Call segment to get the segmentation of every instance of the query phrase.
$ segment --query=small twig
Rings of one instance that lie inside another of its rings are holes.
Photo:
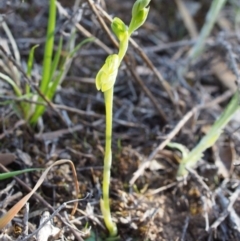
[[[24,225],[23,231],[23,235],[26,236],[28,235],[28,221],[29,217],[28,219],[29,215],[29,203],[28,201],[25,205],[25,211],[23,221],[23,227]]]
[[[221,46],[227,53],[229,57],[230,61],[230,66],[232,70],[236,77],[236,81],[238,88],[239,92],[240,90],[240,72],[238,66],[238,64],[236,60],[238,56],[235,54],[234,53],[232,49],[232,45],[227,41],[224,39],[224,35],[225,34],[221,33],[218,38],[218,42]]]
[[[14,185],[15,187],[16,182],[14,179],[12,182],[7,185],[4,189],[0,190],[0,196],[4,194],[7,194],[13,187]],[[0,208],[3,208],[1,205]]]
[[[240,236],[240,219],[238,215],[232,206],[229,210],[229,214],[227,218],[228,219],[227,222],[228,223],[230,228],[237,231]],[[218,189],[220,191],[217,191],[217,195],[219,202],[220,205],[223,211],[224,210],[228,207],[229,202],[228,198],[224,196],[222,191]],[[231,201],[231,196],[230,199]]]
[[[232,209],[234,204],[238,198],[240,193],[240,185],[239,185],[229,199],[230,199],[229,204],[227,206],[226,210],[225,210],[221,213],[219,217],[211,226],[210,231],[216,230],[219,225],[224,221],[229,214]]]
[[[201,199],[203,204],[205,223],[205,230],[208,231],[209,229],[209,222],[208,211],[209,204],[208,200],[212,201],[211,202],[211,208],[215,202],[213,198],[212,192],[211,191],[205,182],[204,182],[202,177],[198,175],[198,173],[194,170],[192,168],[186,167],[187,170],[193,177],[201,186],[201,188],[203,191],[203,195],[201,195]]]
[[[18,128],[27,123],[26,122],[25,120],[20,120],[18,121],[17,121],[13,127],[11,129],[7,130],[0,134],[0,140],[1,140],[6,136],[10,135],[11,134]]]
[[[208,207],[208,201],[206,197],[204,196],[202,196],[201,199],[203,203],[203,213],[204,211],[203,215],[205,220],[205,230],[208,231],[209,229],[209,220],[208,209],[209,205]]]
[[[185,238],[188,226],[189,226],[189,217],[187,216],[185,220],[182,233],[181,238],[180,240],[183,241],[187,240]]]
[[[99,114],[98,114],[92,111],[87,111],[81,110],[76,108],[63,105],[55,104],[54,105],[55,107],[59,109],[64,110],[81,115],[85,116],[89,116],[97,118],[103,118],[106,116]],[[113,118],[113,121],[118,124],[125,126],[139,128],[146,128],[145,125],[123,120],[115,118]]]
[[[180,13],[186,28],[188,31],[191,37],[192,38],[196,38],[198,37],[198,33],[197,28],[192,16],[191,15],[188,10],[186,6],[186,2],[185,4],[183,0],[175,0],[176,3],[179,11]]]
[[[66,134],[75,133],[73,132],[79,131],[83,129],[83,125],[79,124],[80,125],[77,125],[67,129],[63,129],[50,132],[43,133],[37,134],[34,135],[35,138],[39,140],[50,141],[52,141],[61,137]]]
[[[75,225],[74,227],[72,223],[71,225],[69,225],[70,230],[73,232],[75,237],[76,237],[77,241],[84,241],[80,235],[79,234],[80,231],[75,228]],[[68,222],[70,224],[68,217],[66,212],[64,212],[64,215],[67,223]]]
[[[4,30],[11,44],[12,48],[15,58],[16,61],[19,65],[21,61],[20,59],[20,56],[18,48],[14,38],[6,22],[3,18],[4,17],[0,16],[0,20],[2,23],[1,22],[2,27]],[[20,76],[18,72],[17,71],[16,67],[12,67],[11,70],[13,75],[12,75],[15,81],[19,86],[20,82],[19,84],[20,77],[19,79]]]
[[[162,187],[155,189],[152,191],[147,192],[145,195],[146,196],[151,196],[159,193],[169,189],[177,185],[177,182],[172,182],[174,183],[171,183]]]
[[[163,42],[155,46],[148,47],[144,47],[143,50],[146,53],[151,53],[158,52],[166,50],[173,48],[179,48],[185,46],[191,46],[198,40],[194,39],[191,39],[193,40],[183,40],[174,42],[166,43]]]
[[[98,114],[92,111],[86,111],[64,105],[58,104],[52,104],[54,108],[61,110],[65,110],[82,116],[90,116],[96,118],[103,118],[106,116],[99,114]],[[141,128],[145,129],[146,127],[145,125],[128,121],[120,119],[114,118],[113,117],[113,121],[118,124],[124,126],[137,128]],[[12,100],[18,102],[24,102],[41,105],[47,107],[47,105],[46,103],[30,100],[26,98],[19,98],[11,96],[0,96],[2,98],[8,100]],[[2,136],[4,134],[0,134],[0,140],[6,135]],[[20,124],[25,124],[25,121],[24,121]]]
[[[96,214],[95,216],[93,212],[93,208],[90,203],[91,202],[88,202],[86,207],[86,211],[84,211],[80,209],[76,210],[79,212],[83,215],[84,215],[83,218],[90,220],[94,223],[98,224],[102,229],[102,230],[106,231],[106,227],[103,224],[96,216]],[[74,220],[78,220],[81,218],[77,217],[76,219],[71,220],[71,223],[73,223],[76,221]],[[102,215],[101,218],[103,218]]]
[[[16,199],[17,200],[23,196],[22,191],[21,193],[20,191],[12,195],[10,195],[6,198],[6,202],[4,203],[3,208],[5,208],[8,204],[13,202],[14,200],[14,203]]]
[[[212,196],[212,192],[211,191],[205,182],[204,182],[202,177],[198,175],[198,173],[194,170],[192,168],[186,167],[187,170],[195,179],[201,186],[203,190],[207,193],[209,197]]]
[[[46,103],[38,101],[36,101],[29,99],[26,97],[20,97],[10,96],[6,96],[0,95],[1,100],[2,99],[1,101],[9,100],[17,102],[24,102],[32,104],[41,105],[47,107],[48,105]]]
[[[101,41],[97,38],[95,36],[95,38],[93,42],[103,49],[106,53],[111,54],[113,51],[108,47]],[[84,36],[89,37],[94,37],[92,34],[81,25],[78,23],[73,23],[80,32],[83,33]],[[56,2],[57,6],[60,10],[61,8],[61,14],[69,20],[71,20],[71,17],[67,12],[61,5],[57,0]]]
[[[166,124],[167,122],[167,118],[162,108],[159,104],[159,103],[148,88],[146,86],[140,77],[133,68],[131,64],[125,59],[124,60],[129,70],[136,81],[141,87],[145,93],[149,98],[150,99],[157,110],[162,119]]]
[[[52,219],[53,219],[54,216],[58,216],[57,215],[61,210],[65,208],[67,204],[72,203],[73,203],[85,200],[88,198],[89,194],[87,193],[86,197],[85,197],[82,199],[78,199],[65,202],[61,205],[55,210],[53,212],[49,217],[44,220],[36,230],[27,236],[22,239],[21,241],[25,241],[30,240],[28,239],[34,236],[34,235],[38,233],[40,229]],[[65,225],[70,226],[71,226],[68,222],[64,222]],[[78,232],[80,231],[78,230],[77,230]]]

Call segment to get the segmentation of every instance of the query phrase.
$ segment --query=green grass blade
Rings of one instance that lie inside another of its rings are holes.
[[[58,86],[61,82],[66,73],[68,68],[67,67],[74,55],[83,45],[90,42],[94,40],[95,39],[91,37],[86,39],[81,42],[71,51],[67,57],[63,58],[62,62],[60,65],[60,71],[56,77],[54,79],[54,75],[58,66],[62,48],[62,40],[60,40],[60,42],[58,46],[57,52],[54,59],[52,63],[52,68],[50,74],[51,80],[48,81],[48,87],[46,91],[44,92],[47,98],[50,100],[52,99],[55,93]],[[45,110],[45,106],[37,106],[34,114],[32,118],[31,119],[31,123],[36,123],[39,117],[43,114]]]
[[[94,38],[90,37],[92,38],[88,38],[79,43],[70,53],[67,57],[64,58],[61,65],[61,69],[59,73],[56,78],[52,81],[51,86],[49,86],[49,91],[47,95],[48,98],[51,99],[52,99],[55,93],[58,86],[63,78],[63,77],[65,73],[65,69],[67,69],[67,66],[69,62],[74,56],[74,55],[84,44],[89,43],[89,42],[94,40]]]
[[[49,13],[48,23],[47,32],[47,36],[45,48],[44,53],[43,68],[42,81],[41,79],[40,89],[45,96],[47,92],[50,79],[49,79],[51,71],[52,65],[52,58],[54,43],[54,34],[56,22],[56,7],[55,0],[50,0]],[[32,124],[36,124],[37,121],[40,116],[44,113],[45,109],[43,106],[37,105],[34,113],[30,120],[31,125]],[[41,101],[41,98],[39,97],[38,101]]]
[[[179,167],[177,176],[181,177],[186,175],[189,173],[188,172],[185,167],[189,167],[189,168],[193,167],[202,156],[204,151],[215,143],[221,134],[223,129],[228,123],[236,112],[240,109],[239,106],[239,95],[238,91],[237,91],[232,98],[230,102],[227,106],[225,110],[209,131],[201,140],[197,146],[182,160]]]
[[[38,120],[39,117],[42,116],[43,112],[44,114],[45,108],[43,105],[37,105],[35,111],[30,119],[30,123],[32,124],[36,124]]]
[[[74,55],[83,45],[88,43],[94,41],[95,38],[94,37],[90,37],[85,39],[77,45],[70,54],[69,58],[70,57],[71,59]]]
[[[35,49],[40,45],[34,45],[31,49],[29,55],[27,65],[27,76],[30,77],[31,75],[32,70],[34,61],[34,57]]]
[[[63,39],[61,35],[60,39],[56,53],[54,57],[54,59],[52,63],[51,71],[50,73],[49,80],[48,89],[49,87],[51,84],[51,83],[53,80],[54,75],[57,70],[57,69],[59,62],[61,54],[63,42]]]
[[[167,145],[167,146],[171,148],[172,148],[176,149],[180,151],[182,155],[182,159],[186,158],[189,152],[187,148],[183,145],[179,143],[171,142]]]
[[[14,37],[4,18],[2,14],[1,13],[0,18],[1,26],[5,32],[7,37],[8,37],[9,41],[11,44],[13,52],[16,61],[20,66],[21,64],[21,60],[19,50]],[[17,68],[13,64],[12,68],[11,73],[12,71],[12,76],[11,76],[18,85],[20,85],[20,81],[21,75]]]
[[[7,82],[7,83],[11,85],[17,97],[21,97],[22,95],[22,94],[21,90],[13,80],[8,76],[2,73],[0,73],[0,78],[1,78]]]
[[[55,93],[55,91],[53,95],[50,95],[51,91],[54,81],[53,82],[54,74],[56,73],[60,58],[62,49],[63,42],[63,38],[61,36],[58,46],[57,51],[54,57],[54,59],[51,66],[51,71],[49,76],[48,87],[44,94],[50,101]],[[42,106],[38,105],[36,109],[35,113],[33,116],[31,121],[32,121],[34,124],[36,119],[36,122],[41,115],[45,112],[45,106]],[[57,85],[55,89],[57,88],[58,84]]]
[[[35,49],[40,45],[34,45],[31,49],[29,55],[27,63],[27,73],[26,73],[29,78],[31,75],[34,61],[34,57]],[[30,103],[26,103],[26,101],[23,105],[23,111],[24,119],[26,120],[28,119],[30,115],[31,105]],[[25,85],[25,94],[28,95],[30,94],[30,86],[27,82]]]
[[[5,180],[3,179],[11,178],[18,175],[29,172],[38,171],[45,170],[41,168],[30,168],[28,169],[17,171],[16,171],[5,173],[1,173],[0,176],[0,180]]]
[[[204,45],[205,41],[209,35],[215,23],[219,13],[224,6],[226,2],[226,0],[213,0],[211,4],[210,8],[206,16],[205,22],[203,28],[202,28],[199,36],[196,43],[192,48],[189,55],[189,58],[193,61],[202,53],[204,49]]]
[[[47,32],[47,38],[44,52],[43,69],[43,73],[40,88],[43,93],[45,93],[48,87],[49,82],[49,78],[52,66],[52,58],[54,43],[54,36],[56,21],[56,7],[55,0],[50,0],[49,13],[48,23]]]
[[[52,99],[55,93],[58,86],[59,85],[62,78],[63,72],[64,74],[64,70],[62,67],[62,69],[59,73],[55,79],[52,83],[47,94],[49,99]]]

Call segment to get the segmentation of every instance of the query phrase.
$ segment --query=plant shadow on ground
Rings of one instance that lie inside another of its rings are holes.
[[[186,83],[182,83],[177,71],[186,61],[188,52],[193,43],[175,1],[160,2],[152,0],[150,13],[146,23],[133,38],[146,53],[157,69],[169,83],[177,103],[173,104],[153,72],[139,56],[132,46],[130,46],[128,59],[134,71],[143,81],[141,86],[132,73],[128,65],[124,64],[119,72],[119,77],[115,86],[113,136],[113,164],[110,190],[112,215],[118,226],[120,240],[239,240],[240,236],[238,222],[240,211],[240,202],[233,197],[239,192],[239,168],[232,165],[238,157],[240,140],[239,131],[235,131],[239,126],[239,119],[237,115],[227,127],[217,143],[206,151],[197,166],[191,172],[186,180],[175,180],[180,157],[178,152],[167,147],[158,151],[150,164],[132,185],[129,184],[141,165],[192,108],[201,103],[210,103],[218,98],[217,102],[196,112],[192,116],[174,137],[174,141],[183,144],[190,150],[195,146],[223,110],[236,86],[234,82],[236,78],[229,67],[229,54],[223,46],[225,42],[231,45],[233,54],[239,55],[239,43],[234,27],[235,22],[233,18],[234,6],[228,3],[207,41],[207,50],[190,68],[186,76]],[[94,79],[107,54],[98,44],[88,43],[75,56],[68,74],[63,81],[52,102],[57,104],[55,110],[48,107],[43,117],[42,126],[31,127],[21,119],[16,107],[18,103],[10,86],[0,79],[1,122],[0,129],[0,163],[11,170],[20,170],[31,167],[44,168],[59,159],[69,159],[73,161],[77,171],[80,190],[80,198],[88,197],[79,202],[78,211],[71,221],[80,232],[74,231],[63,224],[58,217],[54,217],[54,225],[62,229],[62,235],[69,240],[86,240],[93,231],[97,240],[105,240],[106,232],[99,207],[104,153],[104,97],[96,91]],[[18,46],[24,67],[32,46],[40,44],[35,53],[35,61],[32,79],[39,80],[38,74],[41,69],[48,9],[47,1],[14,1],[9,5],[2,3],[1,10]],[[45,204],[35,196],[30,199],[29,224],[29,234],[36,229],[43,210],[50,210],[46,203],[55,208],[74,198],[75,191],[71,170],[67,165],[53,168],[37,193],[44,198]],[[29,191],[16,179],[1,181],[1,209],[8,210],[24,194]],[[99,24],[89,5],[82,6],[83,15],[80,24],[114,51],[113,45]],[[187,8],[200,30],[206,11],[210,7],[208,1],[188,1]],[[126,13],[130,11],[132,4],[125,0],[120,2],[105,0],[107,12],[115,15],[128,22],[130,18]],[[1,236],[7,236],[15,240],[22,232],[23,209]],[[61,32],[67,36],[72,23],[58,14],[56,37],[58,41]],[[41,173],[26,173],[19,178],[31,189],[39,178]],[[0,28],[0,45],[10,45],[4,31]],[[152,96],[168,118],[166,124],[150,96]],[[61,5],[72,14],[73,4],[62,0]],[[76,44],[86,38],[83,32],[77,31]],[[70,215],[72,204],[68,204],[59,214],[64,217],[64,211]],[[218,219],[228,207],[229,214],[222,222]],[[0,64],[1,72],[5,72],[6,57]],[[219,37],[221,30],[224,35]],[[12,188],[6,189],[7,184]],[[57,114],[56,108],[62,117]],[[144,89],[150,91],[150,95]],[[91,232],[87,229],[91,226]]]

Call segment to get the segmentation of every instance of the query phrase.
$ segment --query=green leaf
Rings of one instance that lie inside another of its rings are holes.
[[[29,169],[22,170],[20,171],[16,171],[5,173],[1,173],[0,176],[0,180],[5,180],[3,179],[11,178],[18,175],[29,172],[36,171],[40,171],[45,169],[37,168],[31,168]]]
[[[29,55],[27,65],[27,75],[28,77],[31,76],[32,66],[33,68],[34,57],[35,49],[40,45],[34,45],[31,49]]]
[[[57,69],[59,62],[61,54],[63,42],[63,39],[61,35],[59,42],[56,53],[54,57],[53,61],[51,65],[51,71],[49,76],[48,87],[49,89],[49,86],[51,83],[53,79],[53,77],[55,73],[57,70]]]
[[[21,97],[22,95],[22,94],[21,90],[13,80],[8,76],[2,73],[0,73],[0,78],[1,78],[7,82],[7,83],[11,85],[14,90],[15,93],[17,97]]]
[[[34,61],[34,57],[35,49],[40,45],[34,45],[31,49],[29,55],[27,63],[27,72],[26,74],[29,78],[31,75]],[[26,103],[22,103],[22,106],[24,118],[26,120],[28,119],[30,115],[31,105],[30,103],[24,102]],[[30,94],[30,86],[27,82],[25,85],[25,94],[28,95]]]
[[[45,47],[44,51],[43,70],[43,74],[40,88],[43,93],[44,95],[48,87],[49,81],[49,77],[51,72],[52,64],[52,59],[54,43],[54,36],[56,20],[56,5],[55,0],[50,0],[49,3],[49,14],[47,30],[47,35]]]
[[[49,90],[47,94],[48,99],[50,99],[51,100],[55,94],[56,90],[59,85],[62,78],[63,72],[64,74],[64,69],[62,68],[58,74],[51,83],[49,87]]]
[[[217,141],[221,134],[223,129],[226,126],[233,116],[239,109],[239,95],[238,90],[234,95],[224,111],[217,121],[215,121],[215,122],[209,131],[201,140],[195,148],[184,158],[183,159],[179,167],[177,176],[181,177],[186,175],[189,173],[188,172],[185,167],[189,167],[189,168],[193,167],[202,156],[204,151],[208,148],[214,145],[215,142]]]
[[[51,71],[52,65],[52,59],[54,43],[54,35],[56,23],[56,1],[54,0],[50,0],[49,3],[49,14],[47,30],[46,42],[44,51],[43,68],[42,79],[40,85],[40,89],[45,96],[47,92],[50,79],[49,79]],[[45,109],[45,107],[40,105],[37,105],[33,115],[30,120],[31,125],[32,124],[36,124],[36,121],[37,123],[39,117],[44,113]],[[41,96],[40,98],[39,96],[38,101],[42,101],[42,100]]]
[[[220,12],[224,6],[227,1],[225,0],[214,0],[208,2],[211,3],[210,9],[207,12],[204,24],[197,39],[197,40],[191,49],[189,53],[189,58],[193,61],[203,53],[204,49],[205,42],[211,32],[218,17]]]
[[[70,54],[69,57],[72,58],[77,51],[85,44],[86,44],[95,40],[95,38],[94,37],[90,37],[88,38],[87,38],[80,42],[73,50]]]
[[[183,145],[179,143],[171,142],[166,145],[171,148],[174,148],[180,151],[182,155],[182,159],[186,158],[189,152],[187,148]]]

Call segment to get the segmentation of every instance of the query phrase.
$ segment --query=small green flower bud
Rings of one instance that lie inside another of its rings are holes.
[[[108,56],[104,64],[98,73],[96,77],[96,86],[97,90],[102,90],[100,91],[104,92],[108,90],[113,87],[117,76],[119,63],[119,56],[115,54]]]
[[[150,1],[151,0],[137,0],[134,4],[132,10],[132,17],[131,22],[129,28],[129,34],[131,34],[136,30],[145,22],[149,11],[149,7],[146,7],[149,5]]]
[[[122,20],[116,17],[115,17],[112,22],[111,27],[113,31],[119,40],[119,41],[123,41],[127,36],[128,38],[128,28]]]
[[[146,8],[147,8],[148,4],[149,6],[150,0],[137,0],[134,4],[132,10],[132,16],[136,16],[140,11]]]

